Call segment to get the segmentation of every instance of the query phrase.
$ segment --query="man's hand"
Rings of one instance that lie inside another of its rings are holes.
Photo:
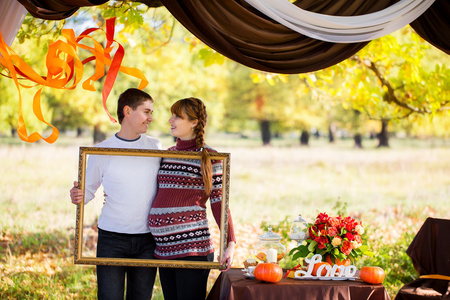
[[[82,190],[78,188],[78,182],[76,181],[74,181],[74,187],[70,190],[70,194],[71,200],[73,204],[79,204],[83,201],[84,197],[84,194]]]

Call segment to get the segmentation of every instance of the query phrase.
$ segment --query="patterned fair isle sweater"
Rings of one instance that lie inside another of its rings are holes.
[[[155,256],[160,259],[171,259],[192,256],[205,256],[215,251],[210,235],[206,211],[206,202],[208,198],[204,192],[204,186],[200,166],[200,159],[185,159],[163,158],[158,175],[158,181],[159,189],[149,214],[148,224],[157,244],[155,252]],[[222,161],[212,161],[213,181],[213,188],[210,197],[211,210],[217,223],[220,227],[221,221],[222,186]],[[199,151],[194,140],[183,141],[178,139],[176,145],[168,149],[178,151]],[[234,231],[231,214],[228,214],[228,242],[235,241]],[[208,152],[217,152],[211,148],[207,147]]]

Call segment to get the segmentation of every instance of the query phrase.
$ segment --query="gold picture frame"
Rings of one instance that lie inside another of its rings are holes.
[[[219,264],[222,260],[227,244],[229,201],[230,175],[230,153],[210,153],[211,160],[223,160],[222,199],[220,233],[219,257],[218,261],[208,262],[185,261],[181,260],[140,259],[112,258],[91,257],[83,256],[83,249],[84,210],[85,205],[84,201],[77,205],[75,235],[74,264],[101,265],[132,266],[161,267],[184,268],[213,269],[225,269],[226,265]],[[86,168],[88,155],[109,155],[130,156],[159,157],[163,158],[167,157],[185,159],[200,159],[202,154],[198,152],[184,151],[152,150],[136,149],[109,148],[90,147],[79,147],[79,159],[78,178],[79,188],[85,191]]]

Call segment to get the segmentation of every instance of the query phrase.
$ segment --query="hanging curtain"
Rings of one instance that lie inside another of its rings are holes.
[[[69,17],[75,13],[80,7],[89,6],[94,6],[104,4],[110,0],[17,0],[26,8],[33,17],[49,20],[61,20]]]
[[[368,42],[354,43],[333,43],[320,41],[298,33],[274,21],[251,6],[243,0],[228,1],[212,0],[180,0],[176,1],[162,0],[167,9],[192,33],[212,48],[231,59],[252,68],[269,72],[293,74],[310,72],[326,68],[349,58],[365,46]],[[306,11],[335,16],[358,16],[377,12],[396,4],[398,0],[360,0],[350,1],[328,0],[301,0],[293,4]],[[450,21],[448,10],[440,10],[441,5],[447,8],[450,4],[449,0],[437,0],[430,8],[434,13],[436,19],[419,17],[414,23],[427,28],[435,28],[436,31],[424,38],[434,45],[440,45],[444,49],[450,50],[447,41],[450,35],[448,28]],[[439,23],[446,25],[436,28]],[[439,34],[439,29],[443,27],[443,32]],[[431,23],[436,22],[436,27]]]
[[[181,0],[177,1],[161,0],[167,9],[191,32],[209,46],[225,56],[249,67],[263,71],[289,74],[304,73],[323,69],[336,64],[348,58],[364,47],[368,43],[333,43],[325,42],[302,35],[272,20],[252,7],[243,0],[239,1],[201,0]],[[381,10],[397,2],[390,0],[381,0],[371,1],[363,0],[345,1],[327,0],[323,1],[305,0],[294,3],[305,10],[326,14],[346,16],[366,14]]]
[[[350,57],[364,47],[368,42],[350,43],[335,43],[321,41],[301,34],[274,21],[242,0],[161,0],[168,10],[192,33],[209,46],[225,56],[251,68],[269,72],[290,74],[303,73],[319,70],[336,64]],[[423,38],[446,53],[450,54],[450,0],[435,0],[431,7],[411,24],[415,31]],[[394,5],[398,0],[304,0],[293,3],[297,7],[310,12],[335,16],[356,16],[375,13]],[[74,13],[79,7],[102,4],[109,0],[16,0],[22,3],[33,16],[44,19],[62,19]]]
[[[0,3],[0,31],[6,44],[10,46],[14,40],[21,25],[26,15],[27,11],[24,6],[15,0],[2,0]]]
[[[420,17],[410,24],[413,29],[424,39],[439,49],[448,54],[450,54],[450,0],[436,0],[434,4],[423,14]]]
[[[248,3],[263,13],[270,18],[301,34],[323,41],[339,43],[346,43],[370,41],[391,33],[409,24],[422,14],[433,4],[434,0],[402,0],[382,10],[368,14],[353,16],[339,16],[320,14],[305,10],[298,7],[286,0],[244,0]]]

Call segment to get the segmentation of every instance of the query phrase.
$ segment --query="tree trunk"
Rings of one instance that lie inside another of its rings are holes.
[[[378,135],[379,142],[378,147],[389,147],[389,134],[388,129],[389,121],[387,120],[381,120],[382,124],[381,131]]]
[[[78,137],[82,137],[81,136],[83,132],[83,129],[81,127],[77,127],[77,132],[76,136]]]
[[[354,140],[355,144],[355,148],[363,148],[362,143],[362,138],[361,134],[357,133],[356,135],[355,133]]]
[[[302,132],[300,136],[300,142],[301,146],[308,146],[309,144],[309,132],[305,130],[302,130]]]
[[[106,135],[101,129],[100,124],[96,124],[94,127],[94,131],[93,136],[94,145],[106,139]]]
[[[329,127],[329,141],[330,143],[334,143],[335,141],[335,136],[334,138],[335,130],[336,130],[334,125],[332,124],[330,124]]]
[[[264,120],[260,121],[261,134],[262,136],[263,145],[270,145],[271,139],[270,125],[270,121],[266,120]]]

